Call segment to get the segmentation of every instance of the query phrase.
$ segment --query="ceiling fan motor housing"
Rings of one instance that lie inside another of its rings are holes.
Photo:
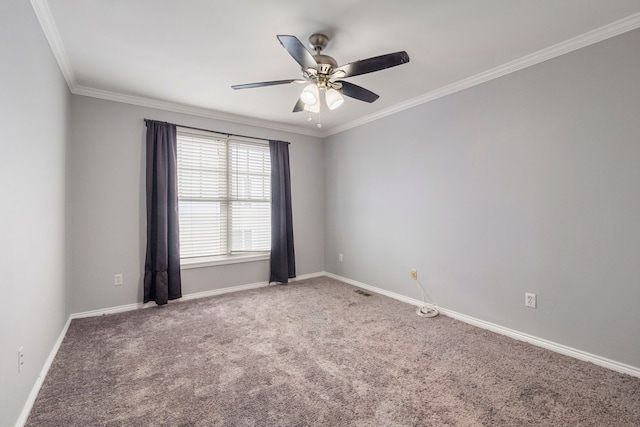
[[[309,41],[316,54],[312,56],[318,65],[317,70],[318,74],[329,74],[333,68],[335,68],[338,66],[337,61],[333,58],[327,55],[321,54],[321,51],[328,45],[329,39],[326,35],[318,33],[314,33],[309,37]]]
[[[329,74],[332,69],[338,66],[338,65],[334,58],[327,55],[322,54],[313,55],[314,60],[317,62],[318,66],[317,70],[319,74]]]

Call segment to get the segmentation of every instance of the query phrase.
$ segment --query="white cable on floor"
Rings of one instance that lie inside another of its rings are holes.
[[[425,305],[417,309],[416,314],[423,317],[434,317],[438,315],[439,311],[435,308],[428,306],[425,297],[425,293],[429,300],[433,301],[426,290],[420,282],[416,276],[415,280],[420,288],[422,300]],[[437,304],[433,303],[431,305],[437,306]]]

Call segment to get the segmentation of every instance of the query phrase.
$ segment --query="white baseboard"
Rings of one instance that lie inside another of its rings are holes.
[[[46,376],[61,345],[69,327],[71,321],[71,317],[69,317],[66,322],[60,334],[44,364],[25,403],[19,416],[15,424],[15,427],[23,427],[26,422]]]
[[[187,294],[178,299],[169,301],[169,304],[178,303],[178,302],[235,292],[265,287],[271,285],[266,281],[249,284],[240,285]],[[76,313],[71,314],[70,318],[73,319],[91,317],[130,311],[155,306],[154,302],[146,303],[135,303],[112,307]],[[292,282],[322,276],[326,274],[325,272],[318,272],[299,276],[289,280]]]
[[[276,284],[265,281],[251,284],[241,285],[195,293],[185,295],[180,300],[184,301],[194,299],[208,297],[227,293],[236,292],[253,289],[275,285]],[[289,280],[290,283],[311,278],[324,276],[325,272],[318,272],[299,276]]]
[[[477,327],[484,329],[522,341],[565,355],[619,372],[631,375],[640,378],[640,368],[629,365],[576,349],[541,338],[469,316],[438,306],[437,310],[444,315]],[[422,301],[372,286],[334,274],[325,272],[326,277],[330,277],[369,291],[393,298],[400,301],[417,306],[421,306],[425,305]]]
[[[269,282],[259,282],[257,283],[234,286],[230,287],[206,291],[187,294],[178,299],[168,301],[168,304],[173,304],[185,301],[228,293],[269,286]],[[71,314],[70,318],[75,319],[99,316],[136,310],[156,306],[155,302],[151,301],[146,303],[136,303],[82,312]]]

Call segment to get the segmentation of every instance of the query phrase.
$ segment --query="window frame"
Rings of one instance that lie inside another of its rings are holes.
[[[230,232],[232,228],[231,221],[231,203],[240,201],[234,199],[230,190],[231,183],[231,179],[233,172],[231,165],[230,153],[231,151],[230,145],[234,143],[262,145],[266,146],[267,150],[267,154],[269,154],[269,143],[267,141],[245,137],[238,137],[201,130],[177,126],[177,137],[179,145],[181,134],[187,137],[192,136],[201,136],[207,138],[211,138],[219,141],[223,141],[226,147],[226,167],[225,171],[228,190],[227,189],[226,198],[222,203],[226,204],[227,208],[225,213],[227,224],[226,226],[227,230],[225,242],[228,254],[204,256],[182,257],[182,252],[180,258],[180,264],[182,269],[188,269],[242,263],[269,260],[271,254],[270,249],[265,251],[240,251],[232,252],[231,247],[233,238]],[[268,203],[270,211],[271,201],[271,189],[269,185],[268,192],[268,199],[258,199],[257,202],[262,203]],[[180,205],[180,191],[178,191],[178,202]],[[178,166],[178,176],[180,176],[180,166]]]

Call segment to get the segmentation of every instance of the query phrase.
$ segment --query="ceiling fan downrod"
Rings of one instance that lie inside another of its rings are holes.
[[[329,39],[325,34],[315,33],[310,36],[308,40],[316,53],[313,57],[317,64],[318,84],[319,87],[325,87],[328,80],[328,75],[331,73],[332,69],[338,67],[337,61],[330,56],[321,53],[323,49],[327,46]]]

